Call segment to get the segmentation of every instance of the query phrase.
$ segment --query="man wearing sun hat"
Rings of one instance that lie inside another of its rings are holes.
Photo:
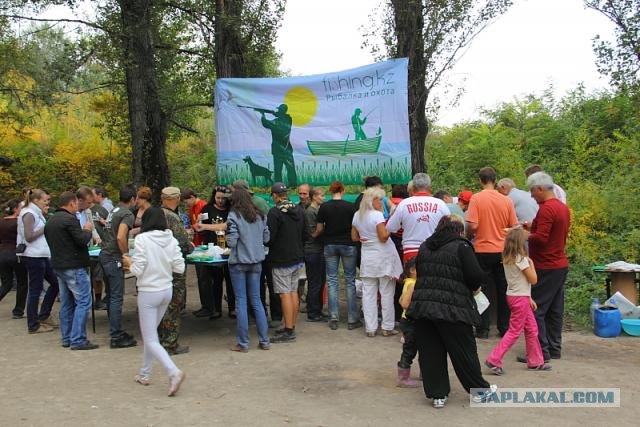
[[[173,292],[171,301],[158,328],[158,332],[161,345],[166,349],[169,354],[175,355],[189,352],[189,346],[180,346],[178,342],[181,321],[180,316],[180,312],[185,303],[186,295],[186,271],[181,274],[173,273]],[[165,214],[167,221],[167,228],[171,230],[173,235],[178,242],[182,253],[184,257],[194,250],[187,233],[179,216],[175,212],[180,203],[181,193],[180,189],[176,187],[164,187],[161,192],[161,196],[162,208]]]

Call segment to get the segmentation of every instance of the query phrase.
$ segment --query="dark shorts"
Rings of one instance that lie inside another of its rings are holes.
[[[91,277],[93,281],[104,281],[104,271],[102,266],[98,258],[91,258],[91,262],[90,266],[91,272]]]

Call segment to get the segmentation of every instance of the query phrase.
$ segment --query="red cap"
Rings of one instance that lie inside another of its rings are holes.
[[[472,191],[466,190],[461,192],[460,192],[458,196],[458,200],[460,200],[466,203],[469,203],[471,198],[473,194]]]

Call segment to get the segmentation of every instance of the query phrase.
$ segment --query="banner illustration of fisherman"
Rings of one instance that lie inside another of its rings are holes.
[[[350,184],[360,184],[365,176],[378,175],[387,183],[406,182],[410,176],[410,156],[407,99],[407,59],[396,59],[354,69],[312,76],[276,78],[219,79],[216,84],[215,97],[215,109],[217,144],[217,172],[220,183],[229,183],[242,177],[255,186],[266,186],[281,180],[291,187],[303,182],[324,186],[335,180]]]

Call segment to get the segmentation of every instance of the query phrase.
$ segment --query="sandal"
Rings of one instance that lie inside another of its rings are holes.
[[[388,330],[384,330],[383,328],[382,333],[382,335],[385,337],[393,336],[399,334],[399,331],[395,330],[396,329]]]
[[[142,385],[147,386],[151,384],[151,379],[149,376],[145,375],[139,375],[141,374],[134,376],[134,381]]]

